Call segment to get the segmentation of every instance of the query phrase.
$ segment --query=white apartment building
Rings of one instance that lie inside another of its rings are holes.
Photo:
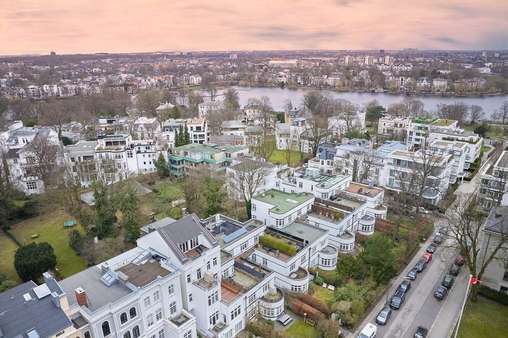
[[[423,194],[423,198],[425,202],[433,205],[437,205],[441,199],[445,196],[449,186],[453,163],[453,158],[451,154],[442,155],[432,154],[424,155],[421,151],[413,152],[400,150],[396,150],[389,155],[390,160],[386,162],[385,170],[387,182],[383,182],[382,186],[393,191],[404,191],[416,194],[416,190],[420,185],[422,166],[432,166],[431,174],[427,177]]]
[[[411,124],[411,119],[404,117],[400,117],[388,115],[385,115],[379,119],[378,126],[378,134],[395,139],[400,139],[405,138],[410,122]]]
[[[317,198],[328,199],[338,194],[340,191],[345,190],[351,181],[351,176],[322,174],[318,168],[302,168],[295,170],[291,168],[287,168],[278,172],[274,188],[283,192],[298,193],[306,193],[314,195]]]
[[[361,109],[357,109],[353,117],[346,117],[339,115],[328,118],[328,129],[331,131],[333,135],[338,136],[342,136],[348,131],[352,129],[357,129],[361,131],[365,131],[365,122],[366,114],[365,110]]]
[[[189,119],[186,123],[190,138],[191,143],[196,143],[200,144],[209,143],[210,139],[210,132],[208,129],[208,124],[205,118],[195,118],[193,119]]]
[[[224,135],[232,135],[242,137],[245,141],[245,131],[247,127],[241,120],[229,120],[227,121],[223,121],[221,127],[221,134]]]
[[[436,140],[447,141],[464,144],[465,148],[465,163],[464,168],[467,170],[480,156],[483,143],[483,138],[476,134],[459,128],[453,129],[440,129],[432,128],[428,136],[428,142],[431,143]]]
[[[297,218],[303,216],[310,210],[314,200],[314,195],[307,193],[290,193],[272,189],[253,197],[251,201],[251,208],[252,218],[261,222],[262,224],[276,228],[282,228],[286,225],[293,223]]]
[[[198,111],[200,119],[201,118],[205,118],[210,114],[217,113],[221,111],[223,109],[224,105],[222,101],[207,101],[209,102],[204,102],[199,104],[198,107]]]
[[[452,132],[458,130],[458,121],[454,120],[439,119],[435,119],[415,118],[408,124],[407,128],[407,132],[406,141],[409,149],[419,149],[425,147],[431,132]]]
[[[490,210],[492,208],[499,205],[508,191],[508,186],[506,183],[508,180],[508,151],[504,150],[493,165],[489,168],[485,174],[481,175],[480,188],[478,196],[480,205],[486,210]]]
[[[137,119],[133,122],[131,134],[132,137],[137,140],[155,140],[159,135],[161,131],[161,128],[157,118],[153,117],[154,118],[149,118],[142,116]]]
[[[459,180],[461,181],[466,175],[465,171],[466,167],[466,155],[467,147],[465,143],[461,142],[447,141],[437,140],[430,143],[429,148],[430,152],[437,154],[443,155],[450,154],[453,160],[452,165],[450,177],[450,184],[454,184]]]

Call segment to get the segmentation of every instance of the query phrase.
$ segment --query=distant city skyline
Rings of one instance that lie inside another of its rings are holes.
[[[0,0],[0,55],[27,54],[49,54],[50,50],[60,54],[109,52],[133,52],[221,50],[291,50],[306,49],[351,50],[402,49],[407,48],[457,50],[491,50],[508,49],[508,1],[490,0],[439,1],[431,0],[419,3],[403,3],[393,0],[318,0],[312,1],[290,0],[268,0],[246,1],[218,0],[213,2],[198,0],[175,1],[157,0],[125,0],[121,1],[75,0],[53,0],[46,2],[35,0],[24,0],[14,1]]]

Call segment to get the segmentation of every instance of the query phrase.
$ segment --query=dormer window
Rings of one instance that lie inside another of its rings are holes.
[[[179,246],[182,251],[184,253],[193,249],[199,245],[198,240],[197,238],[193,238],[190,240],[180,244]]]

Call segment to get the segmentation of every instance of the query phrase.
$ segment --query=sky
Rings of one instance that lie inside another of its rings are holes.
[[[408,48],[431,49],[508,49],[508,0],[312,0],[60,0],[0,0],[0,54],[48,54],[51,50],[60,54],[98,52],[127,52],[221,50],[360,49],[397,49]]]

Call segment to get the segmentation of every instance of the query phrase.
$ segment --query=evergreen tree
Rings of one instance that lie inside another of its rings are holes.
[[[101,182],[95,182],[93,186],[94,191],[95,209],[95,223],[97,236],[101,239],[108,236],[112,234],[113,230],[113,225],[115,221],[115,209],[112,202],[108,187]]]
[[[165,158],[162,153],[161,153],[158,158],[155,162],[155,166],[157,170],[159,177],[164,178],[169,176],[170,175],[170,171],[167,163]]]
[[[36,281],[41,277],[44,272],[55,268],[57,261],[52,246],[45,242],[41,243],[32,243],[18,248],[15,254],[15,260],[14,262],[15,268],[20,278],[24,281],[29,281],[31,280]]]
[[[190,142],[190,135],[187,128],[185,128],[184,135],[184,141],[183,139],[184,144],[189,144]]]
[[[133,188],[129,188],[127,192],[124,195],[120,204],[120,209],[122,213],[122,220],[123,226],[126,232],[126,241],[133,242],[140,237],[139,219],[139,210],[138,206],[139,202],[135,191]]]

